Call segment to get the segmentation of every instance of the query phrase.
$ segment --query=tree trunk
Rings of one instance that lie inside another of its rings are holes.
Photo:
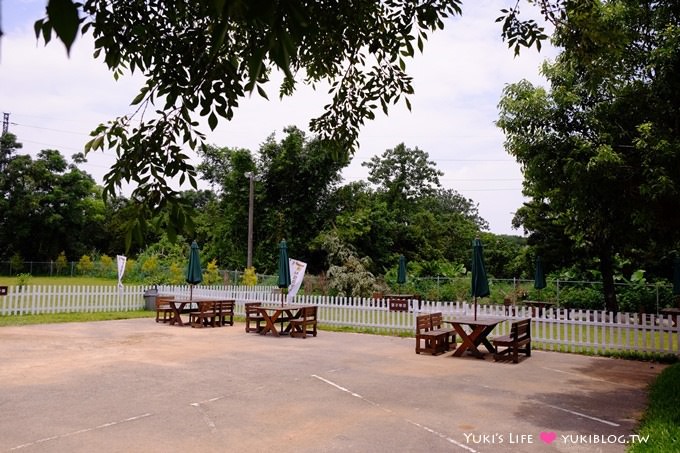
[[[603,291],[605,303],[605,307],[607,311],[618,312],[618,306],[615,289],[614,280],[613,260],[612,257],[611,248],[607,246],[601,250],[600,257],[600,271],[602,276],[603,286]]]

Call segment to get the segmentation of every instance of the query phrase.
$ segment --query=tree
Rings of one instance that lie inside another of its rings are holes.
[[[336,152],[345,158],[354,148],[360,126],[380,109],[387,113],[388,106],[401,100],[413,92],[411,80],[405,72],[405,60],[414,55],[416,46],[421,50],[429,33],[442,28],[446,17],[460,13],[460,0],[442,0],[424,3],[401,0],[378,2],[372,0],[319,2],[302,1],[274,2],[265,0],[199,1],[177,0],[170,9],[162,2],[130,2],[126,0],[86,0],[82,4],[69,0],[50,0],[47,9],[47,17],[36,22],[36,34],[49,41],[53,30],[69,50],[78,31],[91,32],[95,40],[95,56],[100,56],[117,78],[126,72],[140,71],[148,81],[132,103],[140,108],[131,116],[123,116],[97,128],[86,150],[114,148],[120,157],[105,178],[105,195],[112,195],[123,181],[135,181],[138,185],[131,198],[145,201],[147,208],[138,210],[141,218],[161,209],[168,203],[177,206],[172,211],[172,221],[180,225],[187,223],[186,206],[178,202],[178,194],[165,183],[169,177],[179,176],[196,186],[196,172],[181,149],[184,144],[194,149],[204,140],[192,115],[196,113],[206,118],[211,129],[215,128],[220,118],[231,119],[242,98],[255,91],[267,98],[265,87],[275,69],[284,74],[279,96],[292,95],[298,83],[316,85],[323,82],[330,84],[332,100],[323,114],[311,122],[310,127],[322,140],[334,143]],[[144,114],[154,108],[155,115]]]
[[[369,171],[368,181],[376,185],[378,191],[384,198],[389,208],[395,210],[399,214],[404,214],[410,204],[416,200],[434,194],[436,189],[440,187],[439,177],[444,174],[437,169],[435,162],[429,160],[429,155],[418,148],[412,149],[408,148],[402,143],[391,149],[386,150],[381,156],[373,156],[369,162],[362,162],[362,166],[368,167]]]
[[[196,188],[196,172],[181,149],[184,145],[196,150],[205,136],[196,129],[195,112],[206,119],[210,128],[214,130],[220,118],[231,119],[242,98],[256,91],[267,98],[266,86],[276,69],[284,75],[278,95],[291,96],[299,82],[315,86],[325,82],[330,86],[331,101],[320,116],[309,123],[313,132],[334,145],[337,153],[346,158],[355,149],[359,128],[380,109],[387,114],[390,105],[403,99],[409,109],[408,96],[413,93],[411,79],[405,72],[407,58],[414,56],[416,46],[421,52],[428,34],[444,27],[444,19],[461,13],[461,0],[440,0],[425,2],[410,0],[392,0],[379,2],[372,0],[313,2],[298,0],[275,2],[267,0],[177,0],[169,7],[162,1],[132,2],[125,0],[48,0],[45,18],[35,22],[36,35],[49,42],[53,33],[70,49],[79,31],[92,33],[95,40],[95,57],[101,57],[117,79],[127,72],[140,71],[148,80],[132,103],[139,108],[133,115],[120,117],[96,128],[86,150],[114,149],[120,158],[105,178],[105,196],[113,196],[123,181],[137,183],[131,199],[139,205],[135,237],[140,238],[146,219],[170,204],[170,225],[179,232],[185,223],[191,225],[188,208],[166,181],[178,175]],[[521,46],[538,46],[547,36],[534,20],[520,21],[519,7],[502,10],[503,36],[518,54]],[[547,20],[556,22],[569,2],[565,0],[527,0],[538,5]]]
[[[565,48],[554,64],[543,67],[551,86],[549,93],[524,81],[507,87],[500,105],[501,115],[498,123],[507,135],[506,148],[524,166],[525,192],[532,200],[518,215],[527,230],[540,233],[550,242],[550,229],[561,228],[571,242],[573,249],[597,258],[602,278],[607,310],[617,310],[614,282],[615,257],[634,257],[650,247],[678,247],[680,219],[667,213],[680,209],[680,98],[675,70],[680,66],[680,5],[671,1],[646,1],[616,0],[604,3],[592,2],[568,10],[565,19],[571,27],[557,29],[555,42]]]
[[[30,156],[7,154],[4,164],[4,170],[0,174],[0,241],[4,245],[0,255],[6,259],[16,253],[29,260],[54,260],[62,250],[69,256],[78,257],[95,249],[100,250],[108,245],[109,238],[104,227],[105,218],[105,208],[100,196],[100,192],[91,176],[77,168],[76,164],[68,164],[65,158],[56,150],[42,150],[34,161]],[[5,149],[19,149],[16,144]]]
[[[17,150],[22,148],[23,146],[21,143],[17,142],[17,138],[14,134],[8,133],[3,133],[0,137],[0,170],[4,170],[10,158]]]
[[[309,246],[314,237],[332,221],[332,207],[329,202],[331,195],[341,180],[341,172],[349,160],[338,158],[333,147],[319,137],[307,138],[306,134],[299,129],[293,126],[284,129],[285,137],[277,143],[271,135],[259,149],[258,170],[261,180],[258,184],[260,190],[256,210],[259,220],[259,244],[262,255],[260,261],[266,268],[272,268],[274,264],[271,253],[277,249],[277,243],[282,239],[287,239],[290,255],[307,262],[309,271],[316,272],[323,268],[323,257],[314,254]]]
[[[204,211],[204,221],[201,222],[206,242],[204,249],[208,256],[214,256],[220,264],[229,268],[238,269],[243,267],[246,262],[247,244],[247,230],[249,183],[245,173],[250,172],[257,173],[255,156],[247,149],[210,146],[204,146],[200,153],[202,161],[198,168],[203,178],[209,182],[217,191],[215,202],[207,205]],[[259,200],[254,204],[259,211],[260,204]],[[254,243],[258,245],[258,241],[256,236]]]
[[[323,257],[310,248],[311,241],[333,220],[334,212],[329,200],[341,178],[341,171],[348,161],[337,158],[333,148],[317,137],[309,138],[299,129],[293,126],[284,129],[285,137],[279,141],[272,135],[263,143],[257,155],[253,156],[248,150],[210,147],[203,148],[203,163],[198,167],[203,175],[212,183],[220,187],[220,202],[208,224],[214,233],[213,238],[216,256],[221,264],[241,268],[246,262],[248,200],[249,184],[245,173],[253,171],[258,177],[255,185],[254,228],[254,248],[253,259],[255,267],[262,272],[274,272],[276,263],[273,254],[280,239],[288,239],[290,255],[307,262],[310,273],[323,268]]]

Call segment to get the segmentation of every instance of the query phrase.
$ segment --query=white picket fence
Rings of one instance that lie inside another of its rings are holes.
[[[477,316],[502,316],[511,319],[532,318],[532,343],[535,348],[560,351],[601,353],[623,351],[680,355],[680,327],[673,326],[671,317],[585,310],[548,309],[533,316],[531,308],[519,306],[510,314],[502,305],[478,305]],[[291,302],[297,304],[313,304],[319,306],[319,321],[323,324],[336,327],[350,327],[361,331],[399,335],[409,335],[414,333],[416,316],[421,313],[442,312],[445,319],[474,313],[474,306],[466,302],[409,301],[409,312],[391,312],[383,299],[300,295]],[[145,286],[125,286],[121,288],[113,286],[27,286],[19,290],[12,286],[7,296],[0,296],[0,316],[74,312],[131,311],[145,309]],[[207,287],[199,286],[191,289],[187,286],[159,286],[158,293],[186,297],[192,292],[193,297],[231,299],[236,301],[236,314],[244,316],[244,302],[261,302],[267,304],[281,304],[282,296],[276,287],[219,286]],[[500,323],[494,334],[502,335],[509,332],[510,322]]]

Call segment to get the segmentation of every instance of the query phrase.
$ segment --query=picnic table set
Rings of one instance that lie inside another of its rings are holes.
[[[520,352],[530,357],[531,351],[530,319],[514,320],[513,318],[497,317],[458,316],[451,320],[443,320],[441,312],[416,315],[416,353],[426,352],[436,356],[449,351],[453,351],[452,357],[460,357],[467,353],[478,358],[484,358],[485,352],[479,348],[483,346],[490,353],[494,355],[494,360],[500,360],[506,356],[511,357],[514,363],[518,363]],[[496,337],[489,336],[498,325],[507,321],[512,321],[510,334]],[[462,340],[460,344],[455,341],[458,334]],[[447,323],[452,327],[444,327]]]
[[[246,316],[246,332],[255,332],[263,335],[270,334],[276,337],[286,334],[291,336],[304,338],[308,335],[317,336],[317,305],[294,305],[290,304],[272,305],[264,305],[258,302],[244,304]],[[157,297],[156,304],[156,321],[178,326],[192,325],[190,327],[219,327],[227,325],[233,326],[235,301],[200,298],[178,298],[162,295]],[[188,315],[188,320],[182,317]],[[255,325],[251,328],[251,323]]]

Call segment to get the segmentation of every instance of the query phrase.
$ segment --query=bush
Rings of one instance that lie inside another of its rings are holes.
[[[602,310],[604,307],[604,298],[601,290],[588,286],[572,286],[560,290],[560,305],[566,308],[573,309],[596,310]]]
[[[99,260],[96,264],[96,276],[104,278],[113,278],[117,276],[117,268],[112,258],[105,254],[100,256]]]
[[[257,283],[257,276],[255,270],[255,268],[251,266],[251,267],[246,268],[242,279],[244,285],[249,286],[255,286]]]
[[[18,274],[24,267],[24,261],[20,254],[18,252],[14,254],[13,254],[10,259],[10,266],[12,270],[15,274]]]
[[[63,275],[64,271],[68,268],[68,263],[67,258],[64,251],[62,251],[59,255],[55,261],[56,274],[59,275]]]
[[[208,263],[206,270],[203,273],[203,284],[208,285],[215,285],[221,282],[220,276],[218,272],[218,267],[216,261],[217,260],[213,260]]]
[[[94,263],[89,255],[83,255],[76,266],[77,271],[82,275],[92,275],[94,267]]]

